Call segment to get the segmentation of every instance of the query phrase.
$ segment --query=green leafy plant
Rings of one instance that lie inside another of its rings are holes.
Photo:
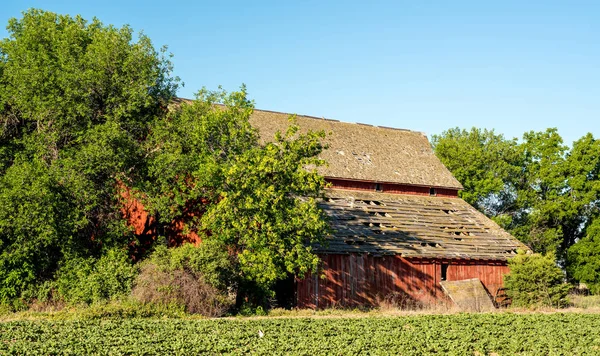
[[[98,258],[78,258],[66,259],[58,271],[55,284],[58,297],[71,304],[82,303],[92,304],[105,300],[125,297],[129,295],[134,280],[137,274],[137,268],[132,263],[125,250],[112,249]]]
[[[519,251],[519,253],[509,261],[510,273],[504,277],[504,284],[507,289],[507,294],[512,300],[512,305],[520,307],[545,306],[561,308],[568,305],[568,301],[567,296],[571,286],[564,282],[565,277],[563,272],[557,265],[553,255],[529,254],[523,251]]]
[[[600,327],[600,316],[595,313],[538,313],[534,314],[508,313],[497,313],[438,315],[405,315],[401,317],[317,318],[237,318],[217,320],[203,320],[195,318],[120,318],[117,311],[107,311],[111,319],[83,318],[72,320],[32,320],[28,318],[0,323],[0,354],[50,355],[59,354],[124,354],[133,355],[156,354],[253,354],[276,355],[285,354],[318,355],[374,354],[381,355],[520,355],[597,354],[600,344],[597,331]]]
[[[33,9],[24,12],[22,18],[9,20],[8,37],[0,41],[0,302],[9,303],[56,277],[59,294],[69,301],[92,302],[121,293],[123,288],[100,282],[104,254],[113,249],[140,248],[136,258],[143,258],[159,234],[166,235],[176,222],[185,233],[194,232],[207,245],[215,244],[233,258],[230,271],[239,287],[236,292],[270,295],[273,283],[293,273],[301,275],[317,268],[319,260],[309,246],[322,240],[327,232],[325,217],[316,202],[327,182],[315,170],[323,162],[318,157],[324,132],[301,132],[292,121],[288,130],[277,133],[270,142],[260,142],[256,131],[249,122],[254,106],[247,96],[245,87],[233,92],[200,90],[193,102],[174,100],[179,80],[172,76],[172,65],[164,48],[157,52],[147,36],[135,33],[129,26],[118,28],[92,20]],[[202,282],[220,290],[227,289],[220,266],[205,256],[191,254],[180,257],[186,273],[202,273]],[[151,236],[136,235],[126,222],[122,192],[125,188],[142,204],[152,218]],[[74,283],[83,283],[81,292],[72,287]]]

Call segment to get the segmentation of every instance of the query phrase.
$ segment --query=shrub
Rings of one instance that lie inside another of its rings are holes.
[[[98,259],[92,258],[78,258],[66,259],[58,272],[55,284],[58,297],[70,304],[85,303],[89,304],[105,300],[112,299],[128,295],[131,291],[132,285],[137,273],[137,268],[132,263],[125,250],[111,249]]]
[[[230,258],[226,250],[219,250],[217,245],[209,243],[204,243],[197,247],[189,244],[174,248],[159,247],[143,264],[139,275],[136,280],[132,293],[134,299],[144,303],[151,303],[164,305],[175,304],[183,306],[187,312],[210,317],[216,317],[224,315],[233,305],[233,298],[229,295],[233,287],[232,270]]]
[[[556,264],[555,257],[551,254],[546,255],[536,254],[528,254],[523,251],[519,251],[517,255],[509,261],[510,273],[504,277],[504,281],[508,296],[512,298],[513,306],[527,307],[536,306],[565,307],[568,303],[567,297],[570,287],[568,284],[564,283],[564,275],[562,271]]]
[[[235,288],[235,276],[232,258],[228,252],[226,246],[216,241],[207,239],[198,246],[189,243],[175,248],[168,248],[164,245],[158,246],[152,254],[148,257],[148,262],[157,266],[166,271],[187,270],[194,274],[201,274],[206,283],[222,291],[228,291]]]

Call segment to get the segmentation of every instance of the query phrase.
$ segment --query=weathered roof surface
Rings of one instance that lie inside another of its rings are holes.
[[[328,167],[322,167],[320,173],[327,177],[372,181],[456,189],[462,189],[462,186],[434,154],[426,136],[420,132],[349,123],[297,115],[296,119],[302,131],[316,130],[324,130],[327,134],[325,141],[330,147],[320,157],[328,162]],[[290,114],[259,110],[255,110],[250,120],[251,124],[259,130],[262,139],[271,141],[276,131],[284,132],[289,125]]]
[[[528,248],[486,217],[461,199],[421,196],[415,196],[329,189],[326,194],[326,199],[319,203],[331,220],[331,225],[334,231],[327,246],[314,246],[317,253],[369,253],[378,255],[393,254],[400,254],[405,257],[414,257],[464,259],[505,260],[515,255],[518,248],[527,250]]]

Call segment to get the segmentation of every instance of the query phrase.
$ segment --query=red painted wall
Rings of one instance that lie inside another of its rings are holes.
[[[120,183],[121,193],[122,212],[129,225],[133,227],[137,241],[130,246],[132,255],[136,256],[142,254],[151,246],[152,242],[156,240],[158,233],[154,217],[149,215],[142,204],[133,195],[130,188]],[[178,246],[184,243],[193,243],[197,245],[201,242],[200,236],[194,231],[190,231],[184,235],[186,221],[197,214],[191,209],[184,209],[184,217],[175,220],[166,226],[164,226],[164,233],[168,238],[170,246]]]
[[[393,294],[409,300],[427,303],[446,298],[440,286],[442,264],[448,262],[447,280],[457,280],[479,278],[489,291],[493,295],[502,284],[502,276],[509,272],[505,262],[485,261],[472,262],[463,260],[455,261],[447,261],[427,259],[405,258],[398,256],[375,256],[364,254],[328,254],[322,255],[324,279],[312,274],[297,280],[296,289],[297,307],[302,308],[323,308],[335,306],[349,307],[363,305],[376,305],[378,301]]]
[[[509,273],[509,268],[505,262],[499,261],[488,261],[484,263],[481,261],[462,261],[459,263],[450,263],[447,272],[447,280],[451,281],[478,278],[483,282],[484,286],[493,297],[499,288],[503,288],[503,276]]]
[[[339,179],[334,179],[326,178],[327,182],[331,183],[331,188],[343,189],[352,190],[366,190],[375,191],[376,187],[376,183],[372,182],[359,181],[355,181]]]
[[[395,194],[404,194],[428,196],[431,194],[430,187],[417,186],[389,183],[379,183],[368,181],[357,181],[333,178],[326,178],[327,182],[331,183],[331,188],[336,189],[355,190],[372,191],[376,191]],[[458,190],[442,188],[435,188],[435,196],[446,197],[458,197]]]

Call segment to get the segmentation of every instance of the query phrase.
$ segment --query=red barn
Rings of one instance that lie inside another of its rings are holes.
[[[416,301],[427,302],[444,297],[438,282],[478,278],[492,295],[502,286],[504,274],[508,273],[507,259],[516,254],[517,249],[526,247],[492,221],[457,196],[462,186],[434,154],[426,136],[420,132],[350,123],[297,115],[297,122],[302,130],[325,130],[328,134],[325,140],[329,147],[321,156],[329,164],[320,171],[331,184],[321,205],[330,219],[334,233],[323,246],[315,246],[315,250],[323,261],[322,272],[325,279],[316,274],[295,281],[294,303],[301,308],[319,308],[331,306],[373,305],[380,298],[396,294]],[[271,138],[276,130],[284,131],[289,124],[289,114],[256,110],[250,120],[265,140]]]

